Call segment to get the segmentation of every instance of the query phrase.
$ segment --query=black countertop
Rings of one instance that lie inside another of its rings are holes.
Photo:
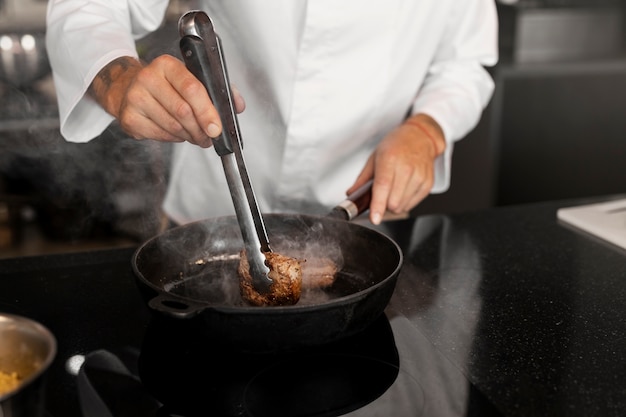
[[[560,201],[449,215],[434,215],[386,223],[377,228],[395,239],[402,248],[406,259],[394,294],[384,316],[370,330],[339,348],[320,348],[341,359],[346,351],[364,350],[383,352],[387,360],[367,359],[362,366],[372,372],[353,371],[367,386],[380,381],[384,389],[351,411],[350,416],[396,415],[429,416],[626,416],[626,252],[557,222],[556,209],[579,202]],[[0,311],[28,316],[46,325],[58,338],[59,352],[48,377],[47,409],[51,417],[96,415],[93,410],[107,404],[108,416],[169,416],[214,415],[207,412],[181,414],[146,381],[146,369],[158,373],[168,368],[181,373],[168,392],[176,392],[189,378],[222,388],[232,374],[250,371],[217,357],[220,371],[213,364],[192,369],[170,361],[176,346],[188,346],[187,336],[157,337],[156,345],[161,349],[153,363],[147,359],[154,333],[154,320],[137,291],[131,269],[132,249],[0,260]],[[129,377],[122,383],[109,384],[95,372],[85,378],[85,367],[77,379],[75,365],[85,357],[96,364],[104,362]],[[255,411],[249,387],[278,381],[256,373],[247,385],[245,396],[234,397],[230,415],[265,415]],[[311,380],[286,373],[284,380],[303,386]],[[349,366],[342,359],[335,366]],[[339,415],[327,411],[315,415]],[[143,356],[143,375],[138,364]],[[250,404],[236,403],[245,397]],[[259,401],[269,404],[268,396]],[[297,369],[308,368],[300,362]],[[396,372],[384,372],[396,366]]]

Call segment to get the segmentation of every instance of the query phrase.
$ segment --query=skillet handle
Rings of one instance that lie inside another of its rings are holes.
[[[349,221],[355,218],[369,209],[371,198],[371,193],[373,182],[373,180],[370,180],[362,186],[331,210],[327,217],[337,218]]]
[[[186,301],[182,301],[162,294],[153,298],[148,301],[148,306],[154,310],[174,318],[181,319],[189,319],[196,316],[206,308],[204,305],[191,303]]]

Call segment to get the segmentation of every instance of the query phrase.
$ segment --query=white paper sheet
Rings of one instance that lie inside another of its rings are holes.
[[[562,208],[557,211],[557,218],[571,225],[611,243],[626,249],[626,198],[605,202],[572,207]]]

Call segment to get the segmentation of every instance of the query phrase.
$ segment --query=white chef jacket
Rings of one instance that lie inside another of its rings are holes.
[[[345,197],[345,190],[352,184],[379,141],[409,114],[426,113],[435,119],[442,128],[448,145],[445,153],[436,159],[434,193],[448,189],[453,142],[463,137],[475,126],[493,91],[493,81],[483,67],[497,62],[497,16],[493,0],[308,0],[208,0],[201,3],[221,37],[230,77],[248,104],[239,119],[248,171],[262,212],[306,212],[320,215]],[[104,65],[120,56],[137,56],[134,41],[159,27],[168,4],[166,0],[50,0],[48,8],[47,44],[60,108],[61,133],[68,141],[85,142],[97,136],[114,120],[85,93],[93,78]],[[180,223],[234,212],[221,164],[215,151],[186,143],[176,144],[164,208],[169,217]]]

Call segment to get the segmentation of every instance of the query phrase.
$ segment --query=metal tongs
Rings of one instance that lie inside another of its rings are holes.
[[[242,151],[242,142],[220,39],[216,33],[211,20],[203,11],[189,11],[179,19],[180,47],[186,67],[203,83],[221,119],[223,127],[222,134],[213,140],[213,145],[222,162],[229,189],[231,194],[237,218],[241,231],[255,289],[260,292],[268,292],[273,280],[268,276],[269,270],[264,253],[271,252],[266,230],[247,171]]]

